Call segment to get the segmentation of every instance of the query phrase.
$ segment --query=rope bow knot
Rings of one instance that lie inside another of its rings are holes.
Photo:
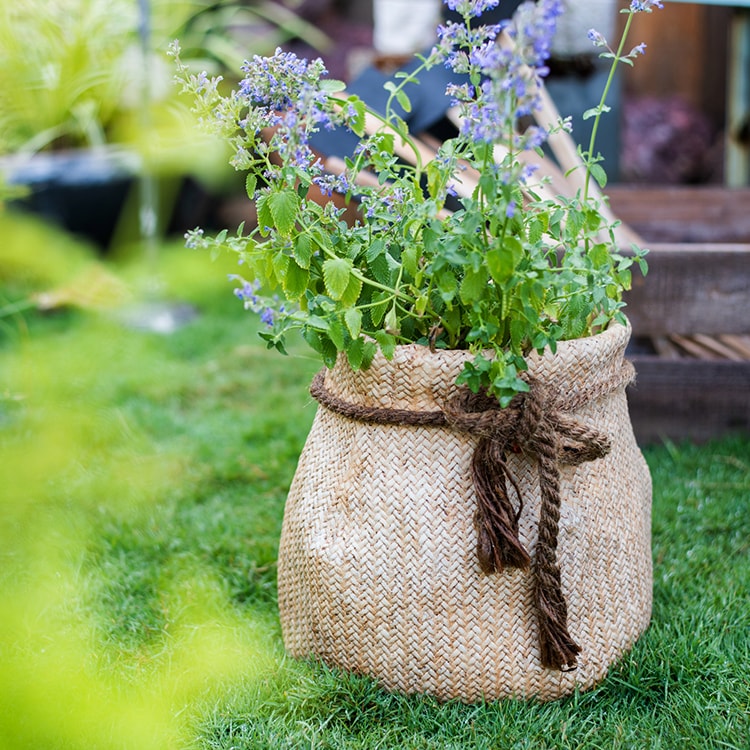
[[[541,661],[543,666],[564,671],[575,669],[580,648],[568,633],[567,606],[561,587],[561,577],[556,555],[560,513],[560,465],[574,465],[604,457],[612,447],[606,434],[577,422],[569,413],[585,403],[631,381],[634,375],[632,364],[624,362],[618,373],[586,391],[570,396],[552,399],[546,387],[537,380],[529,379],[529,392],[517,395],[505,409],[491,396],[462,389],[437,411],[416,411],[365,406],[348,402],[332,394],[325,385],[325,369],[316,375],[310,389],[311,395],[326,408],[348,418],[368,423],[449,427],[479,437],[472,458],[472,477],[477,499],[474,521],[477,532],[477,554],[480,567],[485,574],[499,573],[507,567],[532,568],[539,630]],[[522,494],[508,467],[507,456],[510,452],[524,454],[537,465],[541,501],[537,540],[533,564],[518,535],[518,524],[523,508]],[[508,492],[508,485],[513,487],[519,506],[515,509]]]
[[[443,407],[447,422],[452,428],[480,436],[472,460],[472,478],[478,502],[474,520],[477,533],[477,554],[480,568],[486,575],[501,572],[507,567],[529,568],[531,557],[520,540],[518,524],[523,508],[522,494],[508,467],[507,456],[509,452],[521,452],[537,463],[541,503],[537,543],[533,566],[542,664],[547,667],[566,670],[575,668],[579,647],[569,634],[567,626],[567,605],[561,589],[561,577],[556,555],[560,513],[560,465],[581,463],[606,456],[610,449],[609,439],[603,433],[586,427],[554,408],[544,385],[531,379],[529,393],[517,395],[508,407],[501,408],[497,400],[484,394],[462,391]],[[508,490],[508,484],[515,490],[518,506],[514,508]]]

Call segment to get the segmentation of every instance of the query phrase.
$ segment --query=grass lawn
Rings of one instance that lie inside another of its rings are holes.
[[[285,496],[316,407],[306,390],[319,363],[300,345],[286,358],[266,350],[255,334],[255,323],[230,292],[223,265],[176,246],[163,254],[160,268],[167,296],[196,305],[200,317],[171,336],[128,329],[110,314],[68,311],[42,317],[34,313],[5,318],[0,338],[0,750],[113,750],[331,748],[498,749],[505,748],[750,748],[750,436],[732,437],[704,446],[666,445],[645,449],[654,484],[653,548],[655,564],[655,604],[652,627],[598,688],[555,703],[512,702],[472,706],[387,694],[370,679],[338,673],[318,664],[294,662],[284,656],[275,603],[275,559]],[[0,275],[7,299],[18,292]],[[117,273],[136,280],[132,266]]]

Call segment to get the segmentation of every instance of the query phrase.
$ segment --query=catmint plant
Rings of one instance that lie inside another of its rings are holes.
[[[280,49],[271,57],[247,60],[239,86],[225,94],[222,80],[192,73],[180,60],[178,43],[171,48],[183,88],[191,94],[200,120],[231,143],[233,167],[247,173],[246,191],[257,207],[257,226],[207,237],[199,228],[187,233],[187,246],[236,252],[243,273],[231,276],[244,307],[261,315],[267,344],[283,352],[288,335],[297,330],[329,367],[343,351],[353,369],[368,368],[378,348],[389,358],[398,344],[411,343],[473,352],[458,380],[474,390],[485,389],[505,405],[528,386],[522,377],[530,351],[555,350],[557,341],[595,334],[613,320],[623,320],[623,291],[629,288],[633,259],[643,264],[643,251],[620,255],[606,214],[588,189],[590,176],[603,185],[603,169],[594,153],[596,132],[612,77],[598,107],[586,114],[596,118],[592,139],[583,156],[587,188],[574,198],[541,199],[540,179],[523,154],[541,150],[550,133],[535,125],[521,127],[536,112],[561,0],[522,3],[513,18],[499,24],[482,24],[482,12],[497,5],[499,0],[446,0],[447,7],[460,13],[464,22],[440,25],[434,47],[411,74],[400,74],[386,84],[389,100],[384,112],[374,112],[357,96],[348,96],[341,82],[329,80],[321,60],[307,61]],[[461,119],[457,134],[440,145],[433,158],[425,159],[399,113],[411,110],[410,94],[423,71],[445,65],[455,78],[446,91]],[[326,128],[346,128],[360,139],[341,174],[329,174],[311,146],[312,135]],[[623,54],[632,15],[661,5],[653,2],[632,2],[624,36],[615,52],[594,30],[589,35],[614,68],[644,52],[641,45]],[[314,201],[311,193],[338,194],[358,207],[355,221],[347,222],[339,203]]]

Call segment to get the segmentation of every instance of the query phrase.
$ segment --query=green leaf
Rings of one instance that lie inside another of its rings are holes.
[[[591,247],[588,253],[588,256],[595,268],[601,268],[609,264],[611,258],[609,248],[605,243],[597,243]]]
[[[300,234],[295,240],[293,248],[293,252],[294,258],[299,266],[304,269],[309,269],[313,252],[312,241],[309,235],[305,234]]]
[[[381,325],[384,316],[387,309],[388,303],[391,299],[390,295],[385,292],[377,292],[372,299],[373,306],[369,308],[369,314],[373,327],[377,327]]]
[[[334,79],[321,79],[319,82],[319,87],[321,91],[330,94],[338,93],[345,90],[346,86],[345,82]]]
[[[326,253],[333,252],[333,244],[330,235],[319,227],[313,226],[310,230],[311,237],[315,244]]]
[[[481,299],[487,291],[488,276],[487,271],[483,266],[476,271],[468,269],[461,283],[460,290],[460,298],[464,304],[469,305]]]
[[[535,244],[541,240],[547,227],[548,223],[547,221],[543,221],[541,218],[537,217],[530,222],[528,230],[528,239],[531,244]]]
[[[453,300],[458,289],[458,282],[455,276],[450,270],[446,268],[436,275],[436,280],[439,290],[444,301],[449,302]]]
[[[497,190],[496,180],[491,170],[486,170],[481,176],[479,182],[480,189],[490,202],[494,201]]]
[[[352,269],[352,264],[351,260],[344,258],[332,258],[325,261],[323,265],[323,273],[325,286],[330,296],[336,300],[340,300],[346,292],[348,287]]]
[[[601,165],[597,164],[590,164],[589,170],[591,175],[602,189],[606,186],[607,182],[607,176],[605,171]]]
[[[292,259],[290,259],[288,265],[283,281],[283,288],[288,297],[293,298],[297,298],[303,295],[307,287],[309,279],[309,271],[301,267]]]
[[[364,345],[361,369],[366,370],[371,366],[374,357],[377,352],[377,344],[369,340],[367,340]]]
[[[388,285],[391,283],[392,271],[387,259],[387,258],[391,257],[386,254],[382,254],[369,261],[369,267],[372,277],[381,284]]]
[[[287,189],[268,194],[268,206],[274,225],[283,236],[288,236],[294,227],[296,222],[300,201],[296,191],[292,189]]]
[[[355,115],[348,117],[348,126],[357,136],[362,137],[365,132],[366,110],[365,105],[359,97],[351,96],[346,100],[347,106]]]
[[[308,345],[315,351],[321,355],[326,366],[331,367],[335,364],[337,356],[337,349],[328,336],[323,335],[307,327],[303,332],[303,336]]]
[[[379,345],[382,352],[386,359],[390,360],[394,356],[396,344],[396,340],[394,336],[382,330],[374,332],[374,336]]]
[[[384,85],[385,89],[394,96],[399,104],[406,113],[411,112],[411,103],[409,98],[401,87],[399,89],[393,81],[387,81]]]
[[[492,279],[499,284],[505,284],[512,276],[518,264],[523,256],[523,247],[520,241],[514,237],[505,238],[503,247],[499,248],[495,247],[488,251],[486,256],[487,260],[487,266]]]
[[[348,330],[352,338],[353,339],[357,340],[361,331],[362,317],[361,311],[356,308],[349,308],[344,313],[344,319]]]
[[[278,252],[273,256],[272,263],[273,273],[276,281],[282,285],[284,284],[291,260],[289,257],[282,252]]]
[[[344,350],[345,346],[345,331],[344,327],[338,318],[332,317],[329,322],[329,328],[328,335],[338,351]]]
[[[329,324],[327,320],[318,316],[314,315],[310,315],[307,319],[307,325],[319,331],[329,331]]]
[[[405,270],[413,277],[417,275],[418,271],[418,259],[419,249],[415,243],[411,243],[402,251],[401,259]]]
[[[354,338],[354,340],[350,342],[346,349],[347,358],[351,367],[354,371],[361,369],[364,356],[364,347],[365,341],[361,338]]]
[[[340,299],[340,301],[345,307],[350,307],[356,304],[359,299],[363,284],[360,278],[351,273],[345,290]]]
[[[263,236],[267,236],[271,227],[275,224],[273,218],[268,202],[269,196],[268,194],[262,194],[256,202],[257,219],[260,232]]]
[[[249,198],[253,200],[257,184],[257,178],[255,174],[249,173],[246,178],[245,189],[246,187],[246,192]]]
[[[385,252],[385,243],[379,239],[375,239],[369,244],[364,256],[369,264],[377,258]]]

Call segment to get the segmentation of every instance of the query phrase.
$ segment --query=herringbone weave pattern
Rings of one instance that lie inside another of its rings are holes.
[[[582,649],[575,672],[562,672],[541,667],[531,572],[514,568],[492,576],[481,573],[476,555],[475,500],[470,468],[476,437],[444,428],[360,423],[319,407],[289,493],[279,553],[279,602],[285,647],[294,656],[318,656],[329,664],[374,676],[388,689],[466,701],[533,696],[546,701],[595,684],[648,625],[651,609],[652,572],[650,546],[651,483],[648,468],[634,440],[623,386],[585,403],[571,416],[607,434],[613,447],[607,457],[574,466],[561,466],[561,514],[557,553],[571,634]],[[439,410],[456,388],[454,381],[467,354],[411,345],[399,347],[391,363],[378,356],[369,371],[353,373],[342,359],[326,377],[326,387],[342,399],[369,406],[424,411]],[[559,344],[557,354],[533,358],[532,374],[544,384],[569,396],[613,377],[621,365],[630,330],[617,324],[598,336]],[[518,536],[533,557],[540,501],[536,465],[528,456],[511,454],[507,461],[525,501]]]

